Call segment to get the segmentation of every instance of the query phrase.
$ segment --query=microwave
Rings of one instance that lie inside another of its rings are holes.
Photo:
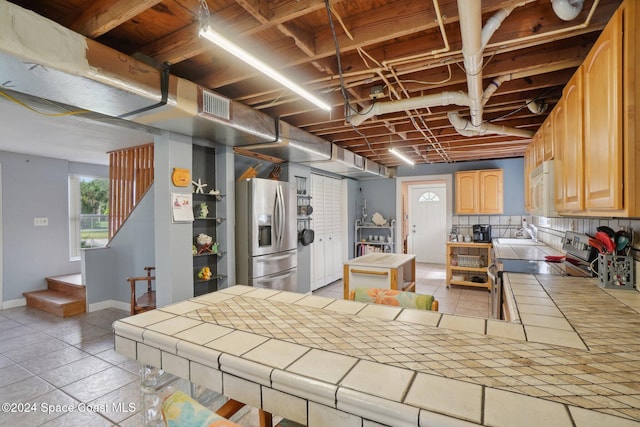
[[[554,164],[552,160],[543,161],[541,165],[531,171],[529,179],[531,190],[531,208],[530,213],[535,216],[552,217],[557,216],[557,212],[555,209],[555,194],[554,171]]]

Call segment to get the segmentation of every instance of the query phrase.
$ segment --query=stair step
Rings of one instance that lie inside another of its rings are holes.
[[[51,290],[82,298],[85,298],[86,294],[85,286],[82,283],[82,278],[80,273],[75,274],[57,276],[46,277],[47,286],[48,290]]]
[[[27,302],[27,306],[51,313],[63,317],[68,317],[86,312],[86,302],[84,297],[79,297],[56,291],[49,290],[36,291],[23,293]]]

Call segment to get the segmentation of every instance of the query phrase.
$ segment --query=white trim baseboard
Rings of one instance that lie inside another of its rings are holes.
[[[10,300],[2,302],[2,309],[8,309],[22,306],[26,306],[26,298],[20,298],[18,299]]]
[[[130,304],[124,302],[113,300],[106,300],[97,303],[93,303],[88,305],[87,311],[92,312],[105,309],[114,308],[129,312],[130,308]]]

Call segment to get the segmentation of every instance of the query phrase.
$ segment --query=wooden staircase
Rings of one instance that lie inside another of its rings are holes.
[[[81,273],[66,275],[45,278],[47,285],[47,289],[38,291],[27,292],[23,293],[26,299],[27,306],[41,310],[62,317],[68,317],[86,312],[86,291],[85,287],[81,282]]]

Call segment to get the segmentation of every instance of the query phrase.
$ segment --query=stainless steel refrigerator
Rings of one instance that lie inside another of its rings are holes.
[[[237,283],[264,288],[292,291],[297,291],[297,220],[295,187],[286,182],[256,178],[252,178],[236,183],[236,271]]]

